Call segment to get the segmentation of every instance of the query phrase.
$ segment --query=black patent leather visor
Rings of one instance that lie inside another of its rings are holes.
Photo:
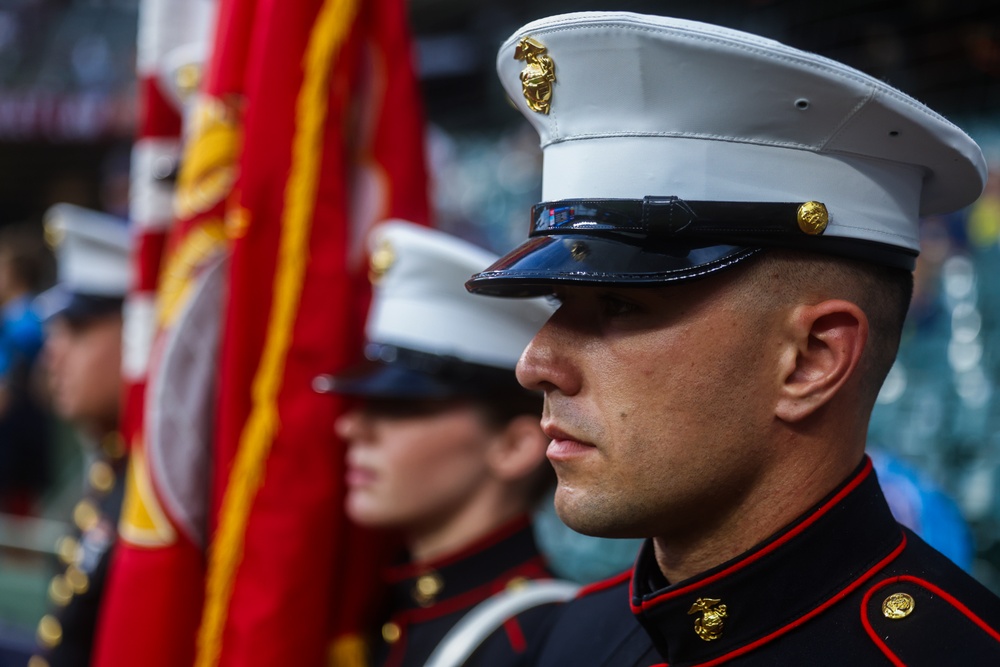
[[[581,286],[613,283],[640,286],[680,281],[708,275],[733,265],[757,253],[761,249],[718,245],[703,247],[653,249],[616,239],[573,234],[532,238],[467,282],[466,286],[469,291],[486,295],[517,297],[539,296],[552,293],[554,286],[568,283]]]
[[[370,398],[429,399],[447,399],[465,397],[489,398],[519,394],[526,391],[518,384],[513,370],[473,363],[452,357],[433,354],[390,345],[370,343],[365,348],[365,360],[341,373],[328,379],[328,384],[319,391]]]
[[[77,293],[67,290],[61,285],[56,285],[37,296],[34,304],[43,322],[49,322],[56,318],[62,318],[74,325],[80,326],[90,321],[121,313],[124,301],[123,297],[97,296]]]
[[[912,270],[915,254],[902,248],[863,240],[823,236],[829,216],[822,203],[726,202],[685,201],[675,197],[649,197],[639,200],[566,200],[537,204],[532,210],[532,226],[529,240],[465,283],[470,292],[499,296],[536,296],[551,293],[557,284],[589,285],[616,284],[639,286],[660,284],[697,279],[738,264],[767,247],[796,248],[854,257]]]

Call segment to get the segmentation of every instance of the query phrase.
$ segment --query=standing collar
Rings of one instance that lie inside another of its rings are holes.
[[[390,585],[390,597],[392,608],[397,612],[405,610],[456,609],[474,605],[502,589],[514,579],[548,576],[544,560],[537,549],[530,522],[525,515],[506,524],[461,550],[430,561],[417,563],[413,562],[390,568],[385,575]]]
[[[631,585],[631,609],[669,665],[717,664],[725,659],[749,652],[812,618],[852,591],[900,553],[906,538],[892,516],[867,457],[848,479],[817,505],[774,536],[740,556],[699,575],[670,586],[658,569],[651,540],[645,543],[638,558]],[[701,624],[703,634],[710,635],[722,625],[717,637],[706,641],[696,629],[696,621]]]

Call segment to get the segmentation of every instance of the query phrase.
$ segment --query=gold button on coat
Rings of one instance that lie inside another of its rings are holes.
[[[98,510],[95,504],[90,499],[83,499],[76,504],[73,511],[73,517],[75,525],[82,531],[86,532],[95,528],[100,519]]]
[[[889,619],[896,620],[904,618],[912,613],[915,607],[915,601],[913,597],[906,593],[897,592],[890,595],[882,602],[882,611],[884,616]]]
[[[505,587],[506,590],[517,590],[525,588],[529,582],[529,578],[521,576],[511,578],[506,584]]]
[[[56,575],[51,581],[48,590],[49,597],[53,604],[60,606],[65,606],[72,598],[74,591],[64,575]]]
[[[70,565],[67,569],[64,576],[67,582],[75,594],[84,594],[89,589],[89,580],[88,575],[74,565]]]
[[[47,614],[40,620],[37,631],[37,639],[44,647],[53,648],[58,646],[62,639],[62,630],[60,622],[52,615]]]
[[[394,644],[401,638],[401,629],[396,623],[388,622],[382,626],[381,633],[384,641],[389,644]]]
[[[111,466],[106,461],[95,461],[90,467],[88,474],[88,479],[91,486],[96,490],[102,493],[107,493],[115,486],[115,475]]]
[[[56,551],[60,560],[65,566],[76,562],[79,554],[79,543],[74,537],[67,535],[60,538],[57,542],[56,547]]]
[[[428,606],[434,602],[436,597],[443,588],[444,583],[440,575],[435,572],[429,572],[419,577],[416,582],[413,593],[414,600],[422,606]]]

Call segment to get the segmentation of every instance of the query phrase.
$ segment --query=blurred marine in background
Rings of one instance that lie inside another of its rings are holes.
[[[51,208],[46,215],[46,231],[56,248],[58,284],[37,298],[46,325],[45,360],[52,405],[57,415],[76,426],[85,444],[85,476],[83,496],[72,511],[76,532],[59,540],[58,554],[66,569],[52,579],[49,591],[54,610],[42,619],[36,632],[41,651],[30,661],[30,667],[64,667],[89,665],[94,631],[111,547],[114,541],[123,492],[122,477],[125,466],[125,448],[117,429],[121,388],[120,369],[123,300],[130,283],[130,233],[125,221],[99,212],[61,203]]]
[[[455,645],[483,646],[466,665],[522,665],[527,650],[540,634],[551,607],[538,606],[553,599],[544,595],[529,602],[530,611],[505,613],[494,625],[471,620],[495,594],[521,588],[529,600],[528,581],[552,578],[545,561],[537,549],[528,515],[550,486],[553,472],[543,457],[547,441],[540,428],[541,395],[518,386],[513,369],[522,348],[552,310],[542,299],[513,303],[470,296],[462,286],[469,270],[496,257],[463,241],[434,230],[403,222],[388,222],[376,228],[372,260],[373,300],[367,328],[366,362],[333,379],[332,390],[358,399],[358,403],[337,420],[336,431],[347,443],[347,515],[362,526],[400,530],[409,559],[387,571],[388,594],[379,635],[375,634],[374,665],[400,667],[462,663],[426,662],[446,650],[441,641],[448,635]],[[556,584],[550,589],[557,597],[574,588]]]

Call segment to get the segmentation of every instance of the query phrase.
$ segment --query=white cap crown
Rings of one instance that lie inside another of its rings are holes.
[[[132,241],[130,231],[125,221],[110,215],[71,204],[60,203],[50,207],[45,215],[46,234],[51,240],[56,254],[58,279],[61,288],[67,292],[98,297],[124,297],[132,285],[133,274],[130,253]]]
[[[912,98],[882,82],[842,64],[750,34],[692,21],[617,12],[587,12],[550,17],[526,25],[505,42],[498,55],[498,71],[506,92],[539,133],[544,154],[543,200],[672,196],[687,200],[754,202],[823,202],[831,214],[826,235],[893,245],[915,253],[919,247],[916,222],[919,215],[952,211],[975,201],[985,185],[987,167],[980,149],[963,131]]]
[[[374,292],[366,330],[369,341],[437,355],[453,357],[466,362],[513,370],[526,345],[555,309],[545,299],[505,300],[469,294],[463,286],[470,275],[496,260],[497,256],[471,244],[436,230],[402,221],[390,221],[380,224],[372,233],[372,261],[375,278]]]

